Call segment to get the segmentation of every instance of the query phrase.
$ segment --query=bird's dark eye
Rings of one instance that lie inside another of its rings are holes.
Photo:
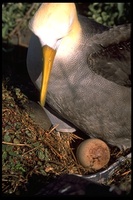
[[[59,41],[63,38],[59,38],[59,39],[56,40]]]

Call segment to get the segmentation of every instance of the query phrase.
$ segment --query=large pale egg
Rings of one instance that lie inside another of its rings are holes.
[[[98,170],[106,166],[110,159],[110,152],[109,148],[105,142],[99,139],[92,138],[94,139],[88,139],[80,143],[80,144],[77,149],[76,154],[77,158],[79,162],[83,167],[88,168],[91,170]]]

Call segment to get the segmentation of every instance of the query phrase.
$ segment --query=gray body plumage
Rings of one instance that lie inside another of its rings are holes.
[[[129,45],[130,41],[130,25],[117,27],[110,29],[85,17],[79,16],[79,20],[82,28],[82,36],[77,43],[74,51],[68,56],[62,56],[61,52],[57,50],[53,66],[50,77],[46,101],[49,106],[61,116],[73,124],[91,137],[99,138],[107,142],[107,143],[121,147],[123,146],[127,148],[131,146],[131,99],[130,76],[130,70],[131,66],[130,59],[130,49]],[[42,59],[42,55],[41,46],[38,38],[34,35],[33,35],[30,42],[28,53],[27,62],[29,74],[34,84],[40,89],[41,81]],[[36,53],[33,52],[36,48]]]

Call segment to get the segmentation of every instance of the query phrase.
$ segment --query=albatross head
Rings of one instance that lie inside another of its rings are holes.
[[[44,59],[42,74],[42,79],[40,97],[40,103],[43,107],[45,103],[45,102],[48,84],[48,82],[51,70],[56,52],[61,43],[64,38],[70,36],[74,38],[74,35],[78,26],[78,22],[76,8],[74,3],[43,3],[32,18],[29,23],[29,27],[34,34],[38,36],[39,39],[42,46],[43,54],[43,61]]]

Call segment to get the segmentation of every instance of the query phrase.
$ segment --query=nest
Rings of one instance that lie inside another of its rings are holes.
[[[2,88],[2,101],[3,99],[2,108],[2,190],[4,194],[10,194],[18,192],[20,188],[26,189],[26,185],[29,179],[33,175],[42,175],[46,177],[56,176],[62,174],[73,174],[86,175],[94,173],[94,172],[88,170],[80,165],[75,157],[75,153],[78,146],[84,139],[84,135],[80,136],[76,133],[65,133],[57,132],[54,127],[48,131],[44,131],[31,117],[29,113],[23,108],[23,104],[25,104],[29,101],[27,97],[23,94],[19,88],[15,88],[11,85],[10,89],[7,89],[7,81],[3,81]],[[119,169],[116,170],[112,177],[108,181],[107,185],[111,185],[114,184],[119,186],[124,190],[130,191],[131,162],[127,160],[127,163],[122,165]],[[123,154],[120,150],[114,147],[110,147],[111,155],[111,159],[105,169]],[[123,182],[124,186],[120,186],[122,182]]]

